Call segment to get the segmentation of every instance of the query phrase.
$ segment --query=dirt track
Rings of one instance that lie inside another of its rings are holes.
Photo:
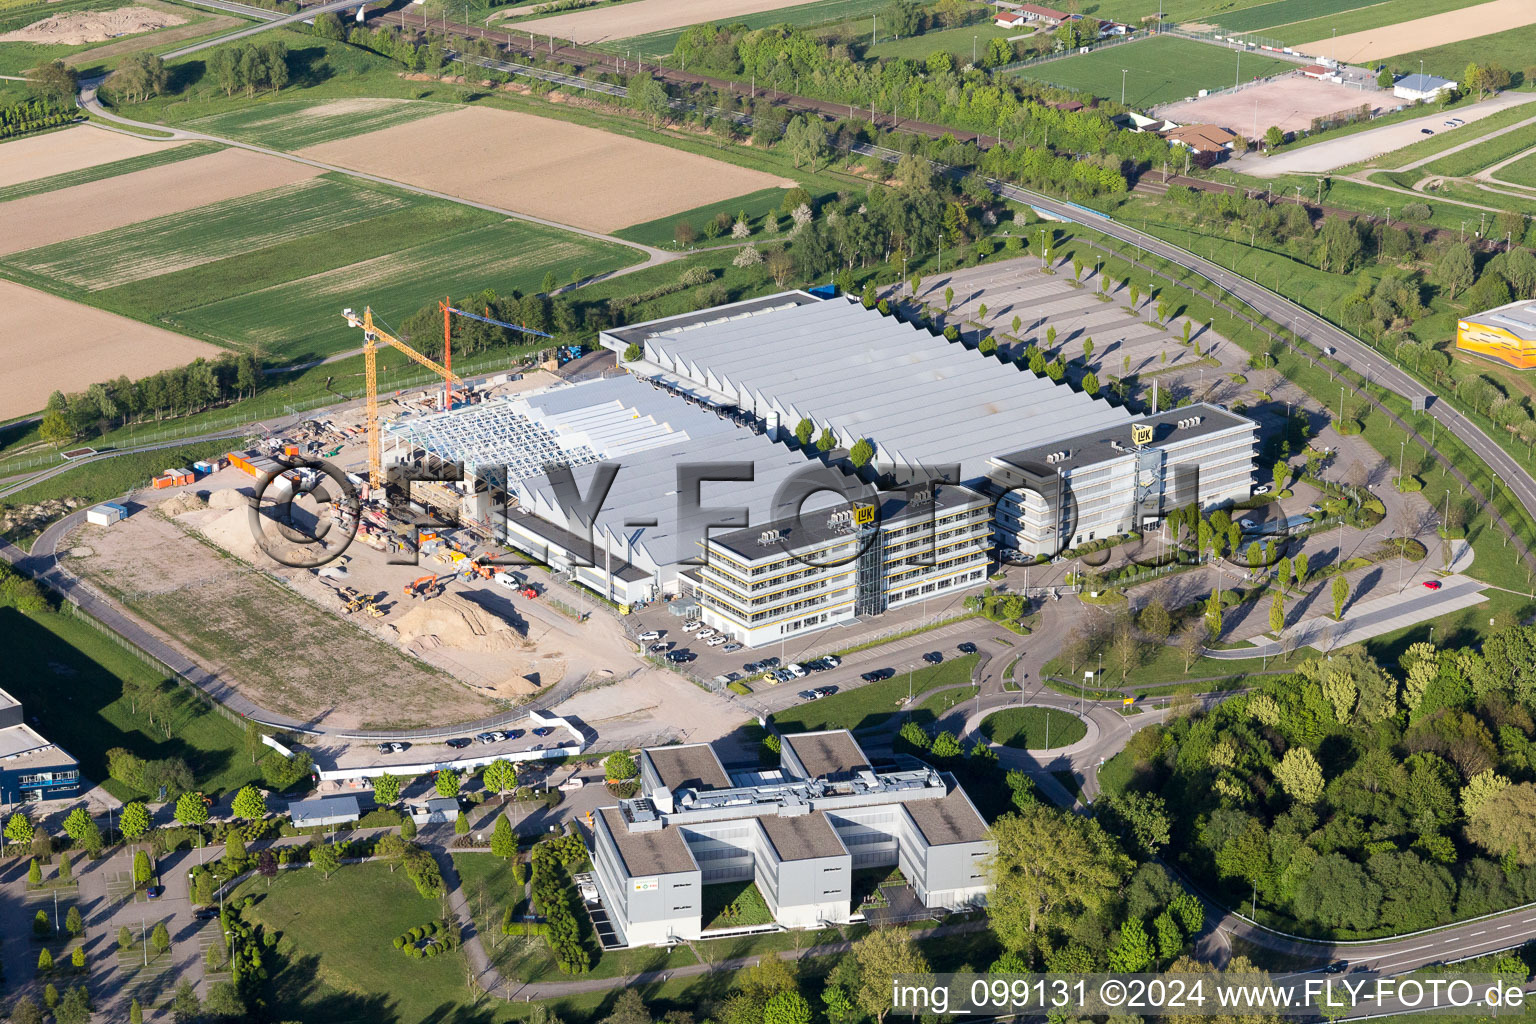
[[[471,106],[348,139],[300,149],[304,156],[579,227],[606,232],[770,187],[794,184],[768,174],[662,146],[555,119]]]
[[[1506,31],[1536,23],[1536,4],[1529,0],[1494,0],[1487,3],[1378,28],[1296,45],[1294,49],[1308,55],[1334,57],[1343,63],[1362,63],[1406,53],[1429,46],[1438,46]]]
[[[138,377],[187,363],[200,356],[212,358],[221,351],[215,346],[136,321],[0,279],[0,307],[8,311],[7,330],[0,334],[0,363],[7,367],[0,377],[0,420],[41,410],[52,390],[77,391],[92,383],[123,375]]]

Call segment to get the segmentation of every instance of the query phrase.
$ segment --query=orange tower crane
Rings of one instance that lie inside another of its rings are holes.
[[[378,410],[376,353],[380,342],[395,347],[417,362],[443,377],[446,384],[463,386],[464,382],[448,368],[420,353],[375,325],[370,308],[366,306],[360,317],[351,307],[342,311],[349,326],[362,328],[364,335],[364,349],[366,373],[366,415],[369,451],[369,481],[371,488],[377,489],[383,485],[382,460]]]

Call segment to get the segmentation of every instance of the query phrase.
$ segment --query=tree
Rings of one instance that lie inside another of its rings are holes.
[[[952,760],[961,756],[964,751],[954,734],[948,731],[941,731],[934,738],[928,750],[935,759],[943,761]]]
[[[232,803],[232,809],[234,816],[249,820],[258,820],[266,817],[267,811],[265,799],[259,790],[253,785],[248,784],[238,791]]]
[[[234,983],[226,980],[215,983],[209,987],[208,995],[202,1006],[203,1016],[223,1019],[245,1019],[247,1007]]]
[[[803,160],[807,162],[811,171],[815,170],[818,162],[825,152],[827,144],[827,134],[826,127],[819,117],[809,114],[803,114],[790,121],[785,130],[783,140],[797,169]]]
[[[868,439],[861,438],[854,444],[849,453],[849,459],[855,468],[861,468],[868,464],[874,456],[874,447]]]
[[[1223,611],[1219,588],[1213,588],[1207,599],[1204,614],[1204,621],[1209,634],[1213,637],[1220,637],[1223,623]]]
[[[35,857],[30,860],[28,871],[28,883],[34,886],[39,886],[42,882],[42,875],[41,866],[39,862]]]
[[[606,780],[610,782],[618,782],[630,780],[636,778],[639,772],[638,766],[633,756],[627,750],[619,750],[612,753],[604,760],[603,764]]]
[[[72,103],[78,87],[78,76],[76,71],[60,59],[39,65],[29,75],[29,83],[34,91],[47,98],[57,105],[64,106]]]
[[[1084,374],[1081,380],[1082,391],[1091,396],[1097,396],[1100,390],[1100,383],[1095,373],[1090,370]]]
[[[147,852],[141,849],[134,852],[132,872],[135,885],[142,886],[149,883],[153,874],[151,862]]]
[[[1169,842],[1171,826],[1164,799],[1161,795],[1127,791],[1123,795],[1101,801],[1099,814],[1106,828],[1119,837],[1126,848],[1149,861]]]
[[[76,807],[67,815],[63,825],[64,831],[77,846],[89,849],[94,833],[94,845],[97,850],[101,845],[100,830],[85,807]]]
[[[763,1011],[762,1024],[811,1024],[812,1012],[810,1005],[798,991],[776,993],[768,1000]]]
[[[482,776],[483,783],[487,789],[499,795],[516,788],[517,784],[517,776],[515,767],[512,762],[503,758],[494,761],[484,769]]]
[[[26,811],[22,809],[12,813],[5,823],[4,835],[7,840],[20,845],[28,845],[32,843],[35,833],[35,829]]]
[[[75,947],[71,955],[71,965],[77,970],[84,970],[86,963],[86,953],[83,945]],[[83,931],[83,926],[78,919],[78,911],[73,905],[70,909],[75,914],[77,926]],[[71,931],[70,934],[77,937],[80,931]]]
[[[175,1024],[191,1024],[200,1016],[202,1008],[194,986],[191,981],[183,981],[178,985],[171,1004],[172,1018]]]
[[[826,452],[836,447],[836,438],[829,426],[823,429],[817,440],[816,444],[819,451]]]
[[[145,804],[135,801],[124,805],[118,819],[118,826],[124,838],[130,841],[138,840],[150,828],[150,817]]]
[[[1283,632],[1286,622],[1286,617],[1283,594],[1277,589],[1272,595],[1269,617],[1269,628],[1271,633],[1278,637]]]
[[[150,943],[152,950],[158,954],[168,951],[171,946],[171,940],[164,921],[159,921],[151,932]]]
[[[1310,750],[1304,747],[1291,747],[1272,769],[1276,780],[1284,791],[1297,803],[1310,806],[1322,798],[1324,790],[1324,782],[1321,768]]]
[[[1300,552],[1293,559],[1293,569],[1296,581],[1298,585],[1302,585],[1306,583],[1308,578],[1308,555],[1304,552]]]
[[[1455,301],[1457,292],[1472,285],[1476,274],[1474,258],[1470,246],[1464,243],[1452,243],[1447,246],[1434,265],[1434,279],[1445,288],[1451,301]]]
[[[326,881],[340,866],[340,855],[338,847],[334,844],[320,844],[311,850],[311,865],[319,870]]]
[[[1161,600],[1153,598],[1141,611],[1138,617],[1138,626],[1147,636],[1159,643],[1167,639],[1173,629],[1171,615]]]
[[[991,829],[998,849],[988,866],[988,876],[994,887],[987,904],[987,915],[1005,948],[1022,950],[1032,948],[1041,928],[1057,926],[1082,913],[1097,911],[1112,899],[1132,866],[1097,822],[1037,803],[1000,817]]]
[[[446,798],[456,797],[460,790],[462,778],[459,772],[449,769],[444,769],[437,772],[434,784],[435,790],[439,796]]]
[[[498,814],[491,838],[491,852],[496,856],[509,859],[517,854],[517,841],[512,829],[510,821],[505,814]]]
[[[1384,89],[1389,89],[1393,87],[1395,80],[1392,70],[1388,67],[1383,65],[1380,70],[1377,80],[1378,87]]]
[[[926,959],[917,948],[910,932],[899,928],[877,928],[853,944],[851,955],[858,968],[860,983],[854,999],[862,1010],[881,1024],[894,1005],[893,978],[905,974],[927,974],[930,969]]]
[[[1510,780],[1491,769],[1487,769],[1470,778],[1460,794],[1460,802],[1463,813],[1469,820],[1475,816],[1487,802],[1510,786]]]
[[[667,120],[671,113],[668,94],[665,87],[654,78],[650,72],[641,72],[629,78],[627,98],[630,106],[646,117],[654,130]]]
[[[1185,671],[1188,671],[1192,662],[1202,654],[1208,634],[1205,622],[1188,624],[1180,633],[1179,648],[1185,662]]]
[[[1333,603],[1333,616],[1336,621],[1341,619],[1343,609],[1349,597],[1350,587],[1348,579],[1344,575],[1340,574],[1335,577],[1331,587],[1331,595]]]
[[[183,792],[176,802],[175,819],[183,824],[195,826],[203,824],[207,822],[209,815],[208,807],[201,794],[193,792]]]
[[[1154,958],[1154,948],[1140,919],[1131,919],[1122,924],[1118,941],[1108,954],[1109,968],[1114,971],[1131,973],[1143,971],[1150,967]]]
[[[458,835],[465,835],[469,833],[470,829],[470,824],[465,813],[462,809],[458,811],[455,821],[455,833]]]
[[[37,972],[45,974],[52,971],[54,964],[54,960],[50,951],[45,947],[39,953],[37,964]]]
[[[65,928],[70,937],[78,937],[84,932],[84,924],[78,906],[72,903],[66,916]]]
[[[13,1024],[44,1024],[45,1019],[42,1011],[31,997],[24,994],[12,1007],[8,1020]],[[132,1022],[132,1024],[142,1024],[142,1020]]]
[[[402,781],[401,777],[385,773],[373,779],[373,790],[375,802],[382,806],[386,806],[397,801],[400,797]]]
[[[1279,147],[1284,143],[1285,133],[1277,126],[1270,126],[1266,131],[1264,137],[1265,145],[1268,150],[1273,150]]]

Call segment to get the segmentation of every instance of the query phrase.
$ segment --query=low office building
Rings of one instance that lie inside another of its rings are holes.
[[[729,772],[708,743],[644,749],[640,754],[640,794],[592,815],[592,871],[603,909],[622,945],[658,945],[704,937],[705,886],[753,881],[779,927],[817,927],[854,921],[853,871],[898,866],[924,907],[952,910],[981,904],[988,890],[984,864],[993,849],[985,822],[953,779],[912,758],[873,764],[849,732],[841,730],[783,736],[778,769]]]
[[[294,828],[327,827],[355,822],[362,816],[358,798],[351,795],[334,795],[289,802],[288,812]]]
[[[1507,304],[1457,321],[1456,348],[1521,368],[1536,367],[1536,303],[1526,299]]]
[[[1428,102],[1455,91],[1458,85],[1454,81],[1427,74],[1417,73],[1408,75],[1396,81],[1393,87],[1393,93],[1396,98],[1417,102]]]
[[[48,740],[26,723],[21,702],[0,689],[0,805],[65,799],[79,795],[83,788],[78,762],[64,750]]]

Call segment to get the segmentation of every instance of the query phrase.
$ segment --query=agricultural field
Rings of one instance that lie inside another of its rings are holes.
[[[308,180],[320,174],[321,170],[283,159],[242,150],[230,149],[14,200],[6,204],[7,231],[0,241],[0,254],[14,253],[102,232],[116,230],[144,220],[179,213],[218,202]]]
[[[1333,15],[1371,5],[1380,0],[1273,0],[1238,10],[1213,15],[1208,20],[1231,32],[1249,32],[1293,23],[1327,15]]]
[[[446,107],[439,103],[383,98],[347,97],[318,102],[299,99],[273,101],[194,118],[180,125],[190,130],[287,151],[362,135],[444,112]]]
[[[1295,64],[1256,53],[1241,53],[1218,46],[1170,36],[1156,37],[1023,68],[1017,74],[1117,101],[1121,95],[1122,68],[1130,72],[1124,76],[1124,101],[1130,107],[1142,109],[1195,96],[1199,90],[1229,88],[1237,81],[1265,77],[1293,69]]]
[[[740,17],[797,6],[788,0],[636,0],[630,3],[562,13],[520,21],[516,27],[581,43],[596,43],[631,38],[708,22],[733,23]]]
[[[775,186],[793,187],[793,181],[653,143],[555,119],[505,110],[470,107],[353,138],[305,148],[300,155],[545,219],[603,232]]]
[[[734,219],[743,213],[755,236],[761,230],[765,214],[779,209],[786,193],[783,188],[770,188],[637,224],[614,232],[615,236],[628,241],[660,247],[669,247],[675,245],[675,229],[680,222],[686,222],[696,231],[698,238],[705,239],[705,226],[720,213],[726,213]],[[723,242],[728,238],[722,237],[716,243]],[[699,244],[712,244],[705,241]]]
[[[0,145],[0,202],[16,197],[9,189],[19,183],[40,182],[46,192],[96,178],[67,178],[72,174],[103,166],[121,168],[103,176],[154,165],[158,160],[148,164],[133,164],[135,160],[185,151],[188,144],[158,142],[84,125],[61,131],[19,138]],[[199,155],[212,151],[205,146],[193,153]]]
[[[1330,39],[1335,30],[1342,36],[1471,6],[1478,0],[1386,0],[1348,10],[1336,15],[1326,15],[1262,30],[1258,34],[1271,36],[1287,45],[1313,40]]]
[[[1330,55],[1345,63],[1371,62],[1391,58],[1393,67],[1417,70],[1421,58],[1426,72],[1458,80],[1469,62],[1497,62],[1517,72],[1527,66],[1536,34],[1536,7],[1527,0],[1494,0],[1474,6],[1420,17],[1377,28],[1336,36],[1320,34],[1316,40],[1294,44],[1304,52]],[[1438,44],[1430,49],[1413,49],[1425,40],[1437,40]]]
[[[933,53],[943,51],[955,55],[962,64],[971,63],[973,54],[978,61],[985,56],[987,44],[994,38],[1003,39],[1029,34],[1028,30],[1019,28],[1000,28],[989,21],[976,24],[929,32],[900,39],[888,38],[867,50],[868,56],[892,58],[900,57],[921,60]]]
[[[889,4],[889,0],[817,0],[811,2],[729,18],[714,18],[721,23],[742,24],[754,29],[778,25],[835,27],[855,23],[862,32],[873,28],[879,36],[878,16]],[[639,54],[664,54],[671,53],[685,26],[646,33],[615,41],[609,48],[628,48]],[[873,27],[869,21],[873,14],[877,19]]]
[[[171,312],[162,318],[168,324],[198,335],[225,339],[238,346],[258,346],[277,358],[299,360],[358,347],[359,332],[347,327],[340,316],[341,308],[369,303],[394,324],[444,294],[462,294],[494,287],[499,293],[536,291],[547,272],[563,283],[577,277],[607,272],[641,260],[639,251],[529,222],[505,220],[486,226],[454,233],[423,244],[407,245],[384,255],[258,290],[234,288],[230,298]]]
[[[0,419],[24,415],[42,409],[53,390],[73,390],[123,374],[134,378],[218,354],[216,347],[157,327],[89,307],[8,281],[0,280],[0,307],[7,310],[8,330],[0,335],[0,363],[7,367],[0,379]]]
[[[107,6],[96,0],[62,0],[58,2],[0,9],[0,73],[15,74],[59,58],[83,71],[96,71],[110,66],[125,54],[146,49],[166,48],[175,43],[227,31],[246,23],[244,19],[151,0],[126,0]]]

